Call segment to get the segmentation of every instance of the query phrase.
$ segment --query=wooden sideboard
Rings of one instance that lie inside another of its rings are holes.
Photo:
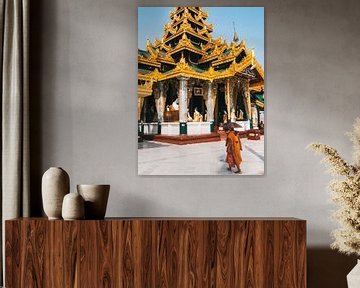
[[[121,218],[101,220],[87,220],[77,221],[49,220],[42,218],[23,218],[5,221],[6,253],[6,287],[43,287],[47,288],[80,287],[90,288],[111,287],[131,287],[135,288],[152,287],[156,288],[165,287],[175,288],[194,287],[256,288],[267,287],[301,288],[306,287],[306,221],[292,218],[215,218]]]

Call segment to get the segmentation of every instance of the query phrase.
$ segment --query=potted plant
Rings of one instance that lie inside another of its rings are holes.
[[[338,209],[334,212],[333,217],[341,226],[332,232],[334,241],[331,245],[332,248],[346,254],[355,254],[360,256],[360,117],[354,123],[352,132],[348,134],[353,144],[353,152],[354,164],[350,164],[341,157],[337,150],[330,146],[319,143],[313,143],[309,145],[309,148],[324,156],[324,161],[330,169],[334,178],[329,185],[332,200],[338,205]],[[348,288],[359,287],[360,279],[360,262],[359,262],[352,271],[347,275]]]

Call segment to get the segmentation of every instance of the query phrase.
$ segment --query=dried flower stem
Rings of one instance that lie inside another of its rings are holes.
[[[330,146],[319,143],[312,143],[307,147],[314,150],[316,153],[324,155],[324,161],[332,174],[337,177],[330,182],[329,187],[331,193],[331,197],[334,202],[338,204],[338,210],[333,213],[332,218],[342,225],[342,227],[332,232],[334,240],[331,247],[338,250],[343,253],[348,254],[356,254],[360,256],[360,118],[358,118],[353,127],[353,132],[349,134],[350,138],[353,143],[353,155],[355,164],[351,165],[341,157],[337,150]]]

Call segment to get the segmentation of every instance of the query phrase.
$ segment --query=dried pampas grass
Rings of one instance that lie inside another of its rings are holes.
[[[332,200],[338,205],[338,209],[331,217],[343,226],[332,233],[334,240],[331,247],[347,254],[355,254],[360,255],[360,117],[354,123],[353,132],[348,134],[353,144],[353,151],[354,165],[350,164],[341,157],[337,150],[330,146],[319,143],[312,143],[307,147],[324,156],[323,162],[329,167],[329,172],[336,177],[330,182],[329,186]]]

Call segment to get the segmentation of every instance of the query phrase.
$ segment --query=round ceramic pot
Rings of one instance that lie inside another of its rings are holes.
[[[66,171],[59,167],[50,167],[44,174],[42,178],[42,192],[43,208],[45,213],[49,219],[61,219],[62,205],[64,196],[69,193],[69,187],[70,183],[69,176]]]
[[[77,185],[77,189],[78,193],[82,196],[85,202],[85,219],[102,219],[105,217],[110,188],[110,185],[90,185],[80,184],[82,185]]]
[[[66,195],[65,196],[63,200],[62,211],[62,216],[64,220],[77,220],[84,219],[85,214],[84,207],[84,201],[81,195],[75,192],[76,193],[70,193]]]

